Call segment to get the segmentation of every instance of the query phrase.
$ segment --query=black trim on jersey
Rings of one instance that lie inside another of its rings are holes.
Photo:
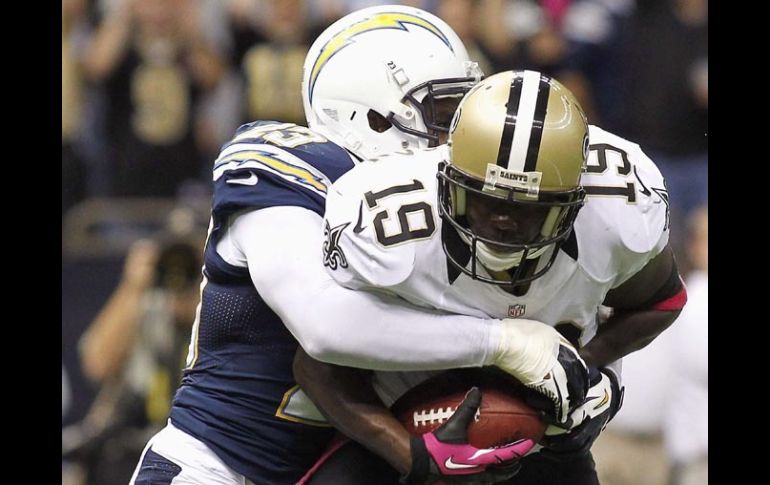
[[[359,211],[358,218],[356,224],[353,229],[354,234],[358,234],[363,231],[365,227],[363,226],[362,225],[362,217],[363,201],[361,201],[359,207]]]
[[[574,226],[569,235],[562,245],[560,249],[564,251],[569,257],[575,261],[579,260],[578,259],[578,245],[576,235],[575,236]]]
[[[667,280],[655,293],[652,297],[639,306],[639,309],[648,309],[653,307],[657,304],[674,296],[682,290],[683,286],[682,280],[681,279],[675,258],[672,262],[671,272]]]
[[[636,194],[635,187],[633,182],[628,182],[625,187],[613,186],[584,186],[585,191],[587,196],[621,196],[626,197],[629,203],[636,203]]]
[[[456,258],[459,263],[465,266],[470,261],[471,255],[470,249],[460,238],[456,230],[448,224],[442,224],[442,238],[445,242],[447,251],[451,252],[452,256]],[[462,273],[447,258],[446,260],[448,280],[451,285],[458,277]]]
[[[417,179],[413,179],[412,183],[408,184],[398,185],[391,187],[375,193],[371,191],[365,193],[365,199],[367,204],[370,209],[376,208],[378,205],[378,200],[395,194],[409,192],[424,189],[424,185]]]
[[[571,258],[577,262],[578,256],[578,247],[576,235],[573,229],[561,245],[556,249],[557,251],[562,250]],[[529,282],[524,284],[518,285],[512,288],[506,288],[507,291],[515,296],[520,297],[524,296],[528,292],[532,282]],[[526,260],[520,264],[524,265],[523,274],[525,276],[531,275],[541,259],[539,257],[532,260]],[[513,280],[518,267],[515,267],[508,270],[508,273]]]
[[[518,112],[520,103],[523,85],[523,77],[515,77],[512,81],[507,104],[507,111],[504,128],[502,133],[497,160],[497,165],[507,169],[509,160],[510,152],[516,124],[516,116]]]
[[[534,273],[540,261],[540,257],[533,259],[526,259],[517,266],[515,266],[506,271],[512,281],[517,279],[517,272],[519,272],[519,267],[522,268],[520,273],[522,277],[529,277]],[[507,292],[517,297],[522,297],[526,295],[531,286],[532,281],[527,281],[529,282],[522,283],[512,287],[510,286],[501,287]],[[550,259],[553,261],[554,257]]]
[[[643,189],[639,192],[646,196],[650,196],[652,194],[650,190],[648,189],[639,176],[637,171],[637,167],[635,164],[633,167],[633,171],[636,178],[642,188]]]
[[[524,168],[524,172],[530,172],[535,170],[537,163],[546,114],[548,101],[550,93],[550,87],[549,82],[541,75],[534,116]]]

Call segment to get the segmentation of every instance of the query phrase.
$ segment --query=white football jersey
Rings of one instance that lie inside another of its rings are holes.
[[[448,157],[446,146],[406,155],[396,154],[361,164],[341,177],[331,186],[326,199],[324,261],[337,283],[353,289],[383,291],[397,295],[417,305],[444,312],[502,319],[524,317],[556,326],[569,338],[578,339],[581,347],[595,335],[597,328],[597,311],[609,290],[620,285],[642,268],[666,246],[668,239],[668,195],[660,171],[637,145],[594,126],[589,126],[590,147],[586,169],[581,179],[587,193],[586,201],[578,215],[571,235],[561,247],[551,269],[543,276],[533,281],[525,295],[515,296],[498,286],[474,280],[453,268],[448,262],[442,244],[442,231],[454,231],[451,226],[443,227],[438,208],[437,164]],[[387,404],[428,375],[379,373],[377,387]],[[550,252],[540,258],[540,265],[548,262]]]

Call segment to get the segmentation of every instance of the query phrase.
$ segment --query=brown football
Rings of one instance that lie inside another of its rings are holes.
[[[478,369],[462,369],[445,372],[411,389],[398,400],[391,408],[394,414],[411,434],[421,434],[434,430],[450,417],[464,398],[468,390],[475,386],[481,390],[481,404],[475,420],[468,428],[469,443],[478,448],[487,448],[513,442],[523,438],[529,438],[537,442],[543,437],[546,425],[541,421],[539,413],[522,400],[523,386],[510,376],[499,373],[494,370]]]

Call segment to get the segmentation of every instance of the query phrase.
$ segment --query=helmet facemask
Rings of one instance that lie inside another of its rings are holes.
[[[470,250],[470,267],[463,263],[464,258],[453,252],[444,238],[443,245],[449,262],[458,270],[476,280],[498,285],[513,286],[528,283],[544,275],[550,268],[555,260],[559,248],[569,235],[578,212],[583,203],[585,192],[581,186],[567,190],[555,191],[543,191],[533,194],[525,189],[498,185],[492,186],[464,173],[452,164],[442,163],[439,172],[439,210],[442,220],[453,227]],[[478,208],[484,206],[480,212],[488,215],[508,213],[512,222],[507,230],[494,231],[482,220],[473,220],[473,213],[469,218],[469,205],[472,213],[474,205]],[[534,264],[552,248],[545,264]],[[480,263],[491,276],[486,276],[477,268]]]
[[[546,274],[555,262],[559,248],[569,236],[586,194],[580,182],[588,151],[588,124],[582,109],[572,94],[557,81],[536,71],[506,71],[489,77],[475,85],[464,97],[451,124],[449,140],[449,159],[439,170],[439,212],[448,230],[442,230],[443,247],[449,261],[454,268],[474,279],[493,284],[514,288],[513,292],[526,291],[528,283]]]
[[[444,143],[449,133],[449,126],[456,109],[462,98],[481,78],[481,74],[474,62],[468,69],[471,76],[431,80],[421,83],[408,90],[401,100],[401,104],[407,108],[400,114],[391,111],[387,116],[387,120],[400,131],[428,140],[428,147],[434,147]],[[424,125],[424,130],[407,126],[399,118],[409,120],[414,114],[410,107],[419,113]]]

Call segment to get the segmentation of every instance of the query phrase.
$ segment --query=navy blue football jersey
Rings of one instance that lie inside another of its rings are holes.
[[[204,256],[204,283],[199,318],[195,321],[186,370],[172,406],[171,419],[174,425],[204,442],[229,466],[255,483],[294,484],[315,461],[326,447],[334,431],[313,406],[307,406],[306,398],[293,380],[292,363],[298,344],[277,315],[268,307],[254,287],[247,268],[230,265],[215,251],[229,217],[243,211],[278,206],[299,206],[323,215],[327,187],[355,164],[347,151],[305,127],[271,121],[258,121],[240,127],[231,141],[224,145],[213,167],[214,188],[211,225]]]

